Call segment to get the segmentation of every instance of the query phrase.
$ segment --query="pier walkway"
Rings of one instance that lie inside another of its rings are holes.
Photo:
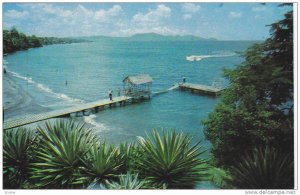
[[[192,92],[193,93],[199,93],[203,94],[216,96],[220,92],[224,89],[222,88],[218,88],[211,86],[197,84],[189,83],[180,83],[179,86],[180,89],[184,90],[188,90]]]
[[[95,108],[97,112],[99,107],[110,106],[115,105],[118,103],[122,104],[126,102],[127,101],[133,99],[130,97],[125,96],[121,96],[119,97],[114,97],[112,102],[108,99],[99,100],[94,102],[87,103],[73,107],[63,109],[59,110],[56,110],[44,113],[32,115],[28,115],[22,118],[13,119],[9,119],[5,121],[4,120],[3,129],[5,130],[21,126],[48,119],[53,118],[67,116],[73,113],[79,112]]]

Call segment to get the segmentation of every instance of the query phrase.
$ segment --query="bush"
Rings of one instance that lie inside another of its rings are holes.
[[[129,172],[125,175],[120,175],[119,178],[119,182],[107,183],[107,189],[139,189],[148,188],[147,183],[145,180],[139,180],[138,178],[138,174],[130,174]]]
[[[80,158],[86,155],[86,154],[92,146],[93,141],[95,138],[90,130],[84,128],[84,124],[77,124],[72,121],[57,121],[54,125],[47,122],[45,127],[38,127],[38,150],[36,153],[36,161],[30,165],[32,165],[32,172],[33,176],[30,178],[34,180],[35,187],[42,188],[52,188],[57,189],[62,188],[82,188],[84,184],[77,181],[80,177],[79,168],[83,165]]]
[[[178,133],[175,131],[167,131],[163,130],[161,137],[157,130],[153,130],[151,136],[147,136],[146,140],[141,137],[138,141],[142,151],[142,155],[138,162],[139,168],[137,171],[140,171],[142,177],[149,181],[152,186],[156,186],[160,188],[181,188],[185,189],[194,187],[197,182],[203,179],[204,175],[200,166],[198,166],[207,162],[198,158],[205,151],[198,145],[200,143],[190,146],[191,141],[191,137],[184,136],[182,132]]]
[[[22,188],[28,183],[29,171],[29,163],[31,159],[32,149],[32,144],[34,139],[31,132],[26,129],[22,128],[7,130],[3,132],[3,185],[4,189],[17,189]]]
[[[125,173],[134,171],[136,168],[137,161],[141,156],[141,152],[139,147],[134,143],[121,143],[119,146],[119,153],[121,157],[121,165],[120,170],[121,168],[121,173]]]
[[[81,169],[81,173],[82,177],[78,180],[80,184],[81,183],[92,184],[89,186],[95,186],[103,184],[108,181],[112,180],[116,180],[118,176],[121,172],[121,167],[122,165],[121,160],[121,156],[116,147],[112,145],[108,145],[105,143],[101,143],[94,141],[92,146],[89,150],[84,158],[81,158],[83,165],[80,169]]]
[[[267,148],[256,148],[253,152],[244,154],[236,165],[231,168],[231,174],[232,178],[230,183],[237,188],[244,189],[290,189],[294,188],[294,168],[293,155],[289,153],[284,153],[273,148],[265,147]]]

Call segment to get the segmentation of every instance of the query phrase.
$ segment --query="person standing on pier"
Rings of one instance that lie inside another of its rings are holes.
[[[109,97],[110,101],[114,100],[112,98],[112,90],[110,88],[109,93]]]
[[[117,90],[118,96],[121,96],[121,90],[119,86]]]

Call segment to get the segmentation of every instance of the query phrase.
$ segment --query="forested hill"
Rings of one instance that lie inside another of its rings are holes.
[[[60,44],[76,43],[81,42],[86,42],[86,40],[69,38],[65,38],[47,37],[36,37],[35,35],[29,36],[28,36],[21,32],[20,32],[15,28],[10,29],[12,30],[3,30],[3,52],[4,54],[8,53],[12,53],[16,51],[25,50],[30,49],[28,48],[42,47],[43,45]]]

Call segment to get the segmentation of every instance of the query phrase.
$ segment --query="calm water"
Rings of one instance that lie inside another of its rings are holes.
[[[53,110],[99,99],[107,98],[107,93],[110,88],[116,93],[117,87],[122,87],[122,79],[128,75],[144,73],[151,75],[154,79],[152,91],[160,91],[168,88],[185,76],[188,82],[211,85],[214,80],[221,77],[223,68],[231,68],[243,61],[235,52],[243,51],[253,43],[249,42],[132,42],[102,41],[95,42],[61,45],[55,45],[23,51],[5,57],[5,65],[19,85],[32,96],[38,104]],[[193,136],[195,141],[203,140],[203,145],[209,149],[211,144],[205,140],[201,123],[213,109],[218,100],[210,97],[196,95],[176,90],[155,97],[144,103],[110,109],[79,119],[87,122],[94,127],[100,137],[114,143],[136,140],[136,136],[142,136],[153,128],[179,129]],[[196,62],[187,61],[185,57],[189,55],[206,55],[219,56],[204,59]],[[67,80],[68,85],[64,85]]]

